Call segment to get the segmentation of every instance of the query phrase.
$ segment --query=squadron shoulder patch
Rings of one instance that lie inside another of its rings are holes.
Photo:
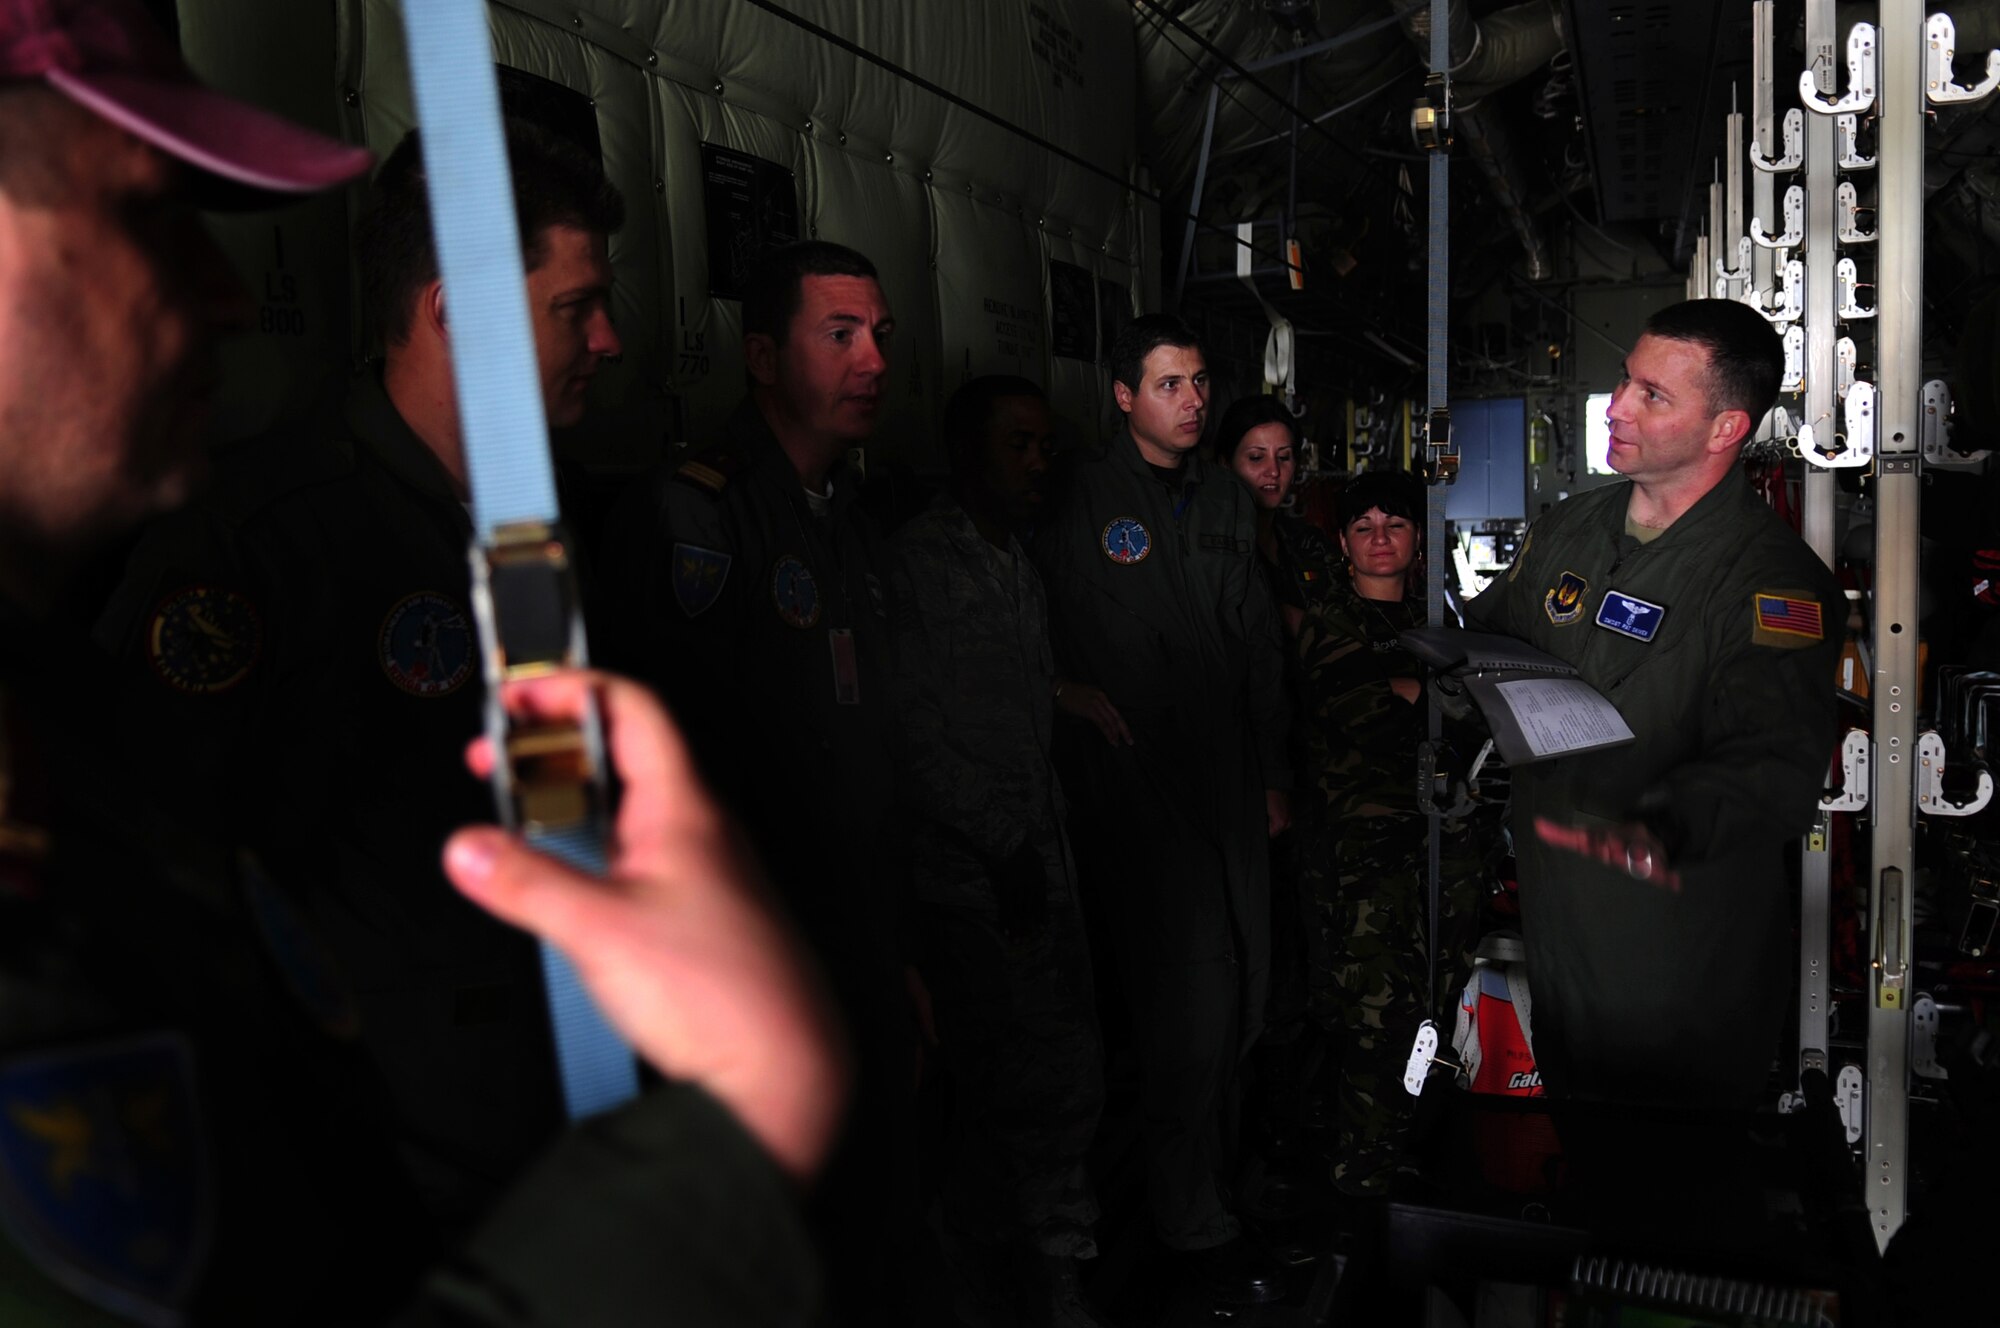
[[[146,637],[146,656],[155,673],[173,689],[193,694],[214,694],[228,691],[249,676],[261,653],[263,630],[261,617],[246,595],[209,585],[193,585],[172,592],[156,609]]]
[[[1569,571],[1564,571],[1557,585],[1546,592],[1544,598],[1544,608],[1550,622],[1556,625],[1567,625],[1575,622],[1582,616],[1585,596],[1589,588],[1587,580]]]
[[[743,463],[742,457],[732,450],[719,449],[705,452],[684,462],[675,470],[674,477],[676,481],[698,489],[712,496],[720,496]]]
[[[772,596],[774,605],[781,619],[793,628],[808,629],[817,624],[820,614],[820,602],[816,582],[810,569],[798,556],[786,554],[777,561],[772,574]]]
[[[473,673],[476,654],[469,618],[450,598],[436,592],[424,591],[408,595],[391,608],[378,631],[378,657],[386,677],[399,689],[414,696],[437,697],[454,693]]]
[[[1531,547],[1535,528],[1531,525],[1522,543],[1506,573],[1506,578],[1510,584],[1516,580]]]
[[[98,1306],[144,1323],[176,1323],[206,1259],[214,1205],[212,1180],[193,1072],[193,1053],[182,1037],[164,1034],[68,1048],[0,1060],[0,1217],[17,1246],[56,1280]]]
[[[721,594],[733,559],[726,553],[676,541],[672,549],[671,587],[675,602],[688,617],[695,617],[714,605]]]
[[[1823,615],[1819,601],[1804,591],[1773,590],[1756,593],[1753,597],[1753,644],[1797,648],[1819,643],[1824,637]]]
[[[1107,524],[1101,536],[1101,546],[1105,556],[1114,562],[1123,565],[1137,564],[1145,559],[1151,551],[1151,536],[1143,524],[1134,517],[1117,517]]]

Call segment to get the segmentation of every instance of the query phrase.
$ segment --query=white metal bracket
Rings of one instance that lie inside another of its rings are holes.
[[[1842,789],[1839,793],[1820,799],[1821,809],[1832,812],[1855,812],[1865,809],[1869,801],[1871,782],[1871,742],[1867,731],[1853,729],[1844,734],[1841,746]]]
[[[1425,1019],[1420,1026],[1407,1062],[1403,1082],[1406,1092],[1413,1096],[1421,1096],[1432,1064],[1437,1059],[1439,1050],[1439,1034],[1437,1026],[1433,1021]]]
[[[1970,816],[1984,809],[1991,800],[1994,787],[1992,775],[1983,769],[1979,772],[1976,791],[1968,804],[1957,804],[1945,797],[1942,787],[1946,756],[1943,740],[1935,731],[1927,730],[1919,734],[1917,747],[1919,760],[1917,779],[1917,798],[1920,811],[1935,816],[1960,817]]]
[[[1924,383],[1922,391],[1922,410],[1919,420],[1919,432],[1923,457],[1927,466],[1970,467],[1982,464],[1990,453],[1985,448],[1969,454],[1961,454],[1951,448],[1953,403],[1948,385],[1942,380],[1931,380]]]
[[[1795,323],[1786,329],[1782,339],[1784,350],[1784,367],[1780,390],[1784,393],[1794,393],[1802,390],[1804,384],[1805,364],[1804,350],[1805,328]]]
[[[1838,399],[1844,399],[1856,380],[1858,356],[1856,345],[1852,338],[1844,336],[1835,341],[1835,394]]]
[[[1930,993],[1919,993],[1913,1001],[1911,1011],[1911,1044],[1910,1067],[1913,1073],[1923,1077],[1940,1080],[1948,1079],[1948,1070],[1936,1060],[1936,1046],[1939,1022],[1939,1010]]]
[[[1865,1082],[1861,1068],[1857,1065],[1849,1064],[1842,1067],[1836,1079],[1835,1090],[1835,1102],[1845,1130],[1846,1141],[1851,1145],[1860,1141],[1865,1117]]]
[[[1803,110],[1795,107],[1786,111],[1782,121],[1781,135],[1784,155],[1776,158],[1767,157],[1762,150],[1762,146],[1753,139],[1750,149],[1750,159],[1756,169],[1769,173],[1794,172],[1803,162]]]
[[[1949,15],[1936,12],[1927,18],[1926,90],[1929,100],[1936,104],[1964,103],[1982,100],[2000,86],[2000,50],[1988,50],[1984,77],[1975,86],[1967,87],[1955,82],[1953,64],[1955,57],[1955,26]]]
[[[1819,444],[1811,424],[1802,422],[1799,429],[1800,454],[1813,465],[1828,469],[1859,467],[1868,464],[1874,456],[1876,385],[1862,380],[1852,384],[1843,403],[1845,434],[1833,434],[1824,448]]]
[[[1780,284],[1775,294],[1775,303],[1771,305],[1760,303],[1755,307],[1766,319],[1774,323],[1796,322],[1803,314],[1802,295],[1804,269],[1803,260],[1794,258],[1786,261],[1783,268]]]
[[[1851,321],[1875,318],[1877,308],[1860,306],[1857,297],[1860,290],[1872,288],[1860,281],[1856,263],[1850,258],[1841,258],[1836,265],[1835,279],[1838,302],[1837,314],[1841,319]]]
[[[1852,172],[1873,169],[1877,164],[1877,157],[1862,155],[1859,146],[1859,116],[1854,114],[1844,114],[1836,117],[1836,164],[1840,170]]]
[[[1841,181],[1836,190],[1836,212],[1838,219],[1838,238],[1842,244],[1861,244],[1872,243],[1877,240],[1879,232],[1862,230],[1860,224],[1861,209],[1857,188],[1852,181]]]
[[[1799,95],[1803,106],[1819,114],[1834,115],[1857,113],[1872,110],[1877,98],[1876,32],[1873,24],[1856,23],[1849,33],[1846,46],[1846,60],[1848,72],[1848,91],[1837,99],[1829,100],[1820,95],[1816,77],[1811,69],[1800,72]]]
[[[1747,235],[1738,239],[1736,243],[1735,267],[1731,269],[1725,256],[1715,257],[1714,264],[1717,279],[1727,282],[1747,282],[1751,279],[1752,240]]]
[[[1773,235],[1763,231],[1762,219],[1753,215],[1750,227],[1750,237],[1760,246],[1774,249],[1795,247],[1803,241],[1805,226],[1805,194],[1802,186],[1795,184],[1787,187],[1781,203],[1784,227],[1781,233]]]

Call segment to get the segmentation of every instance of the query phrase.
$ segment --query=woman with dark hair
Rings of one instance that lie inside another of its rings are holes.
[[[1257,507],[1258,554],[1289,636],[1296,636],[1306,608],[1326,591],[1335,559],[1330,541],[1316,527],[1283,509],[1296,480],[1299,437],[1294,417],[1277,397],[1259,394],[1237,399],[1222,415],[1216,436],[1216,457],[1242,480]]]
[[[1423,490],[1402,471],[1371,471],[1354,477],[1337,500],[1338,538],[1347,569],[1305,614],[1294,646],[1301,679],[1304,748],[1297,808],[1302,890],[1315,925],[1310,925],[1310,1013],[1338,1050],[1333,1181],[1346,1193],[1368,1195],[1385,1191],[1402,1157],[1415,1106],[1400,1082],[1418,1026],[1439,1005],[1429,992],[1428,820],[1416,804],[1418,746],[1428,736],[1418,662],[1397,636],[1425,621],[1424,605],[1408,588],[1419,556]],[[1456,990],[1478,923],[1477,859],[1466,827],[1446,823],[1438,992]]]

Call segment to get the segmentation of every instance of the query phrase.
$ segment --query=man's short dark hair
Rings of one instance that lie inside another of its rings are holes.
[[[955,391],[948,401],[943,415],[942,432],[951,468],[955,474],[966,469],[984,440],[1001,400],[1020,397],[1046,401],[1045,390],[1031,379],[1013,375],[985,375],[968,381]]]
[[[743,297],[742,330],[745,335],[768,334],[778,346],[785,343],[793,320],[801,306],[803,281],[808,277],[855,277],[879,282],[879,274],[870,259],[852,248],[828,241],[811,240],[792,243],[760,255]]]
[[[1111,349],[1111,372],[1115,381],[1136,392],[1140,387],[1146,361],[1152,352],[1162,345],[1200,350],[1200,340],[1192,329],[1176,316],[1161,314],[1147,314],[1135,319],[1118,332]]]
[[[370,205],[356,226],[356,244],[365,323],[385,346],[403,343],[409,336],[417,295],[439,275],[419,132],[412,130],[389,156],[375,176]],[[601,163],[579,146],[530,122],[509,118],[505,127],[525,267],[532,272],[546,258],[546,230],[562,224],[607,237],[623,225],[625,213],[623,197],[605,175]]]
[[[1347,483],[1336,500],[1336,517],[1340,532],[1371,510],[1380,510],[1387,516],[1409,519],[1421,527],[1424,523],[1425,504],[1423,488],[1410,473],[1394,469],[1363,471]]]
[[[1231,466],[1243,438],[1254,429],[1271,424],[1281,424],[1288,433],[1291,445],[1296,449],[1301,442],[1296,419],[1278,397],[1264,392],[1240,397],[1222,414],[1214,440],[1215,455],[1222,464]]]
[[[1781,338],[1764,317],[1738,301],[1711,298],[1684,301],[1659,310],[1647,320],[1643,333],[1701,347],[1708,356],[1707,404],[1712,414],[1739,408],[1747,413],[1754,430],[1776,400],[1785,363]]]

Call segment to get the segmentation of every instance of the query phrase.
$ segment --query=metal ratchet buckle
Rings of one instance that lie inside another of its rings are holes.
[[[1413,139],[1421,151],[1448,150],[1452,143],[1449,106],[1443,76],[1433,73],[1427,77],[1424,95],[1417,100],[1411,113],[1411,130]]]
[[[601,725],[593,699],[578,722],[513,723],[501,701],[501,684],[545,675],[585,663],[584,636],[573,571],[563,531],[551,522],[523,521],[494,528],[489,544],[475,543],[470,553],[474,609],[482,644],[487,688],[486,731],[496,755],[492,779],[503,824],[532,836],[574,830],[600,824],[607,803]]]
[[[1425,424],[1425,442],[1420,467],[1425,484],[1454,484],[1459,472],[1460,458],[1452,437],[1451,415],[1448,407],[1440,407],[1430,411]]]

